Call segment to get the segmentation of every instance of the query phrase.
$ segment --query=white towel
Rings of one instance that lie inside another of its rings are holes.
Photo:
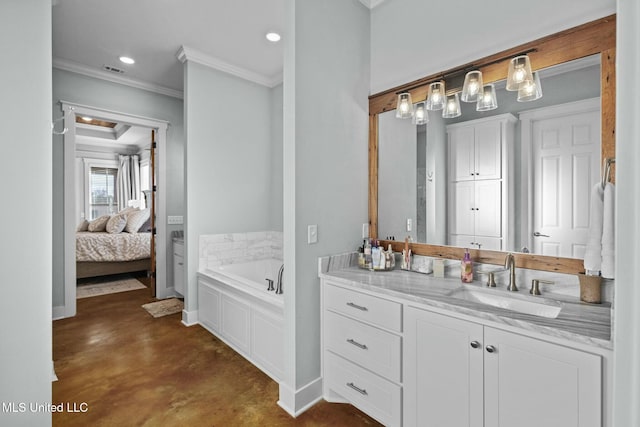
[[[609,279],[613,279],[615,274],[615,187],[612,183],[607,183],[604,190],[603,205],[604,206],[603,213],[602,254],[601,276]]]
[[[604,203],[603,198],[604,192],[601,183],[596,183],[592,189],[590,204],[590,222],[586,248],[584,258],[584,267],[587,272],[595,272],[596,274],[601,270],[602,260],[602,244]]]

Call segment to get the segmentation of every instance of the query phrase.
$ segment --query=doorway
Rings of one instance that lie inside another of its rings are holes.
[[[166,163],[166,138],[168,123],[163,121],[61,101],[67,131],[63,136],[64,152],[64,171],[63,175],[64,185],[64,199],[63,203],[64,217],[64,305],[58,313],[54,313],[54,318],[71,317],[76,315],[76,245],[75,232],[78,221],[79,211],[76,196],[76,182],[81,175],[76,162],[76,147],[79,134],[79,127],[76,123],[76,117],[91,117],[128,126],[135,126],[149,131],[150,140],[152,130],[155,138],[155,155],[148,158],[153,162],[156,170],[155,194],[151,192],[155,201],[153,205],[155,209],[155,241],[150,250],[154,255],[152,273],[155,269],[155,295],[158,299],[169,297],[171,293],[167,286],[166,252],[167,239],[165,222],[161,219],[166,217],[166,183],[165,179]],[[150,187],[154,186],[152,181]]]
[[[592,187],[599,181],[601,127],[600,120],[600,98],[594,98],[535,110],[521,114],[523,153],[530,153],[529,194],[529,225],[527,231],[529,246],[535,254],[582,259],[586,248],[590,217],[590,200]]]

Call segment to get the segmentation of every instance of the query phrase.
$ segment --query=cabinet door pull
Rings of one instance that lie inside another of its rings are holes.
[[[351,307],[355,308],[362,311],[368,311],[368,309],[367,308],[356,304],[352,302],[349,302],[345,304]]]
[[[489,345],[487,346],[486,347],[486,351],[490,353],[492,353],[496,352],[496,348],[494,346],[490,345]]]
[[[364,344],[362,344],[352,339],[347,339],[346,341],[351,344],[355,346],[364,350],[366,350],[369,348]]]
[[[183,264],[183,262],[178,262],[178,265],[182,266]]]
[[[352,382],[345,384],[349,387],[355,390],[361,394],[364,395],[368,395],[366,389],[362,389],[358,387]]]
[[[472,341],[470,344],[472,348],[476,349],[480,347],[481,346],[479,342],[477,341]]]

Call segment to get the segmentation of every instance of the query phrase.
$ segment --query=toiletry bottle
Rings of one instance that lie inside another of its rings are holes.
[[[368,239],[365,241],[364,250],[364,257],[365,259],[364,264],[364,268],[371,268],[372,261],[371,250],[371,245]]]
[[[363,240],[363,245],[359,247],[358,248],[358,265],[360,268],[364,268],[365,264],[365,260],[364,251],[366,245],[366,241]]]
[[[473,280],[473,262],[471,259],[468,249],[466,249],[464,257],[461,263],[461,281],[465,283],[471,283]]]

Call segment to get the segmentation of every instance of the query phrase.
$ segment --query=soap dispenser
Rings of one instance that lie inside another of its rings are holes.
[[[464,256],[461,262],[461,281],[465,283],[471,283],[473,280],[473,262],[470,256],[469,250],[466,248]]]

